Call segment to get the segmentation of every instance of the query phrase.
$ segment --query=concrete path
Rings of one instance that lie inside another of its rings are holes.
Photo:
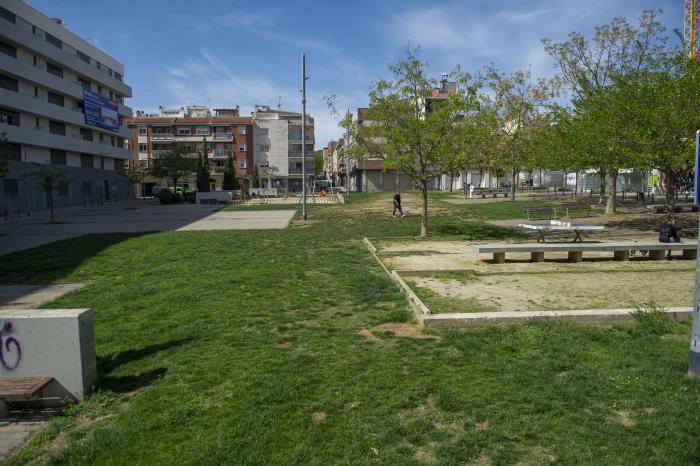
[[[186,204],[180,205],[159,205],[156,201],[145,200],[126,204],[84,208],[76,207],[57,209],[56,217],[60,224],[48,224],[48,212],[33,213],[30,217],[11,217],[6,220],[0,220],[0,256],[5,254],[80,235],[94,233],[123,233],[155,231],[208,230],[268,229],[281,229],[287,227],[296,210],[246,211],[229,212],[213,210],[209,207]]]
[[[28,410],[16,411],[10,410],[8,419],[0,419],[0,462],[9,459],[12,454],[16,453],[16,450],[22,447],[27,440],[38,430],[43,426],[50,416],[57,411],[54,409],[39,409],[35,410]]]
[[[82,284],[61,284],[41,285],[37,284],[35,285],[0,285],[0,309],[34,309],[47,302],[55,300],[65,294],[85,286]]]

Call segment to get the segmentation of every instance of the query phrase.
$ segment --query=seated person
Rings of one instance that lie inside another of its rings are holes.
[[[675,227],[673,218],[669,216],[664,221],[661,225],[659,229],[659,241],[666,243],[681,243],[679,236]],[[667,250],[667,258],[671,259],[671,250]]]

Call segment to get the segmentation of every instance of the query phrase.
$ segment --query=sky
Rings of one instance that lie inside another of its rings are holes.
[[[431,76],[437,77],[459,65],[462,71],[473,73],[492,63],[504,72],[530,68],[534,77],[551,77],[555,71],[553,63],[542,47],[541,38],[563,41],[574,30],[590,37],[595,27],[621,16],[634,23],[646,8],[663,8],[661,20],[673,40],[677,40],[672,30],[683,27],[683,0],[491,0],[433,1],[357,0],[353,2],[323,1],[230,1],[194,0],[183,2],[168,0],[30,0],[30,4],[47,16],[61,18],[69,29],[125,64],[125,82],[133,88],[133,97],[125,103],[135,109],[155,114],[159,106],[207,105],[213,108],[241,106],[241,116],[248,116],[256,104],[278,106],[291,111],[301,111],[301,53],[306,54],[307,82],[307,112],[315,118],[316,150],[325,146],[329,140],[343,135],[323,98],[334,94],[336,107],[341,111],[366,106],[371,83],[389,76],[387,66],[403,58],[407,44],[420,45]]]

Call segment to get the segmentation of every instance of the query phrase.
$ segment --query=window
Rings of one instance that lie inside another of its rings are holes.
[[[115,146],[115,138],[114,136],[110,136],[110,142],[111,146]]]
[[[104,171],[105,160],[104,156],[103,158],[102,156],[100,159],[100,169],[103,169]]]
[[[109,98],[110,100],[114,100],[114,95],[113,91],[110,90],[109,93]]]
[[[101,70],[102,68],[102,66],[100,62],[96,62],[96,66],[98,70]]]
[[[18,179],[3,179],[4,189],[4,196],[8,197],[13,196],[18,196]]]
[[[77,78],[78,82],[82,88],[87,90],[90,91],[91,89],[91,82],[87,80],[80,77]]]
[[[1,74],[0,75],[0,87],[11,91],[18,92],[18,81],[15,79],[5,75]]]
[[[146,135],[147,133],[147,128],[143,127],[139,127],[138,130],[138,134],[141,135]]]
[[[209,127],[197,127],[196,130],[196,134],[199,135],[209,135],[210,133]]]
[[[247,161],[245,160],[240,160],[239,163],[239,168],[242,169],[246,169],[247,167]]]
[[[123,172],[124,170],[124,160],[120,159],[115,159],[114,162],[114,170],[118,172]]]
[[[270,145],[268,144],[264,145],[259,145],[259,151],[264,152],[266,152],[270,150]]]
[[[247,150],[246,145],[246,143],[239,143],[239,151],[245,151]]]
[[[240,125],[242,126],[238,126],[238,134],[243,135],[247,134],[246,133],[246,126],[244,125]]]
[[[81,167],[86,168],[93,168],[94,166],[93,160],[93,156],[89,154],[81,154]]]
[[[147,152],[147,144],[139,144],[139,152]]]
[[[46,70],[47,72],[60,78],[63,78],[63,69],[59,67],[47,62],[46,65]]]
[[[9,160],[16,161],[21,161],[21,146],[18,144],[11,144],[13,143],[9,144],[10,148],[9,153]]]
[[[90,64],[91,62],[90,57],[82,52],[78,50],[76,50],[77,55],[81,61],[86,62],[84,63]]]
[[[102,90],[101,86],[98,85],[97,89],[97,93],[102,94]]]
[[[82,184],[82,190],[83,196],[90,196],[91,194],[91,183],[88,181],[83,181]]]
[[[114,72],[114,78],[119,81],[122,81],[122,77],[120,73]]]
[[[110,77],[113,76],[113,71],[110,69],[108,69],[108,73]]]
[[[102,143],[104,142],[104,134],[102,133],[98,133],[99,135],[99,142]]]
[[[0,52],[5,54],[13,58],[17,58],[17,51],[16,47],[13,46],[2,41],[0,41]]]
[[[117,137],[117,147],[122,148],[124,148],[124,138],[120,137]]]
[[[139,167],[142,168],[148,168],[148,159],[142,159],[144,160],[139,160]]]
[[[16,126],[20,126],[19,113],[13,111],[7,110],[0,108],[0,124],[4,124]]]
[[[53,45],[58,48],[61,49],[63,44],[61,40],[52,35],[48,33],[45,33],[45,40],[52,45]]]
[[[88,141],[93,141],[93,131],[88,129],[82,128],[80,128],[80,134],[83,140]]]
[[[48,92],[47,95],[47,99],[49,103],[63,107],[65,105],[63,96],[52,92]]]
[[[56,134],[65,136],[65,124],[51,120],[49,120],[49,132],[53,134]]]
[[[190,135],[191,133],[191,128],[187,127],[185,128],[178,128],[177,133],[179,135]]]
[[[16,23],[16,18],[14,14],[4,8],[0,7],[0,17],[1,17],[8,21],[12,23]]]
[[[51,164],[58,165],[65,165],[67,164],[66,159],[66,152],[61,150],[51,149],[50,152]]]

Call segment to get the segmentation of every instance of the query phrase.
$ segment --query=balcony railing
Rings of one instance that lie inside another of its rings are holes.
[[[214,133],[213,135],[213,139],[216,140],[230,140],[233,136],[233,134],[231,133]]]
[[[229,151],[222,149],[216,149],[212,152],[212,156],[215,158],[224,158],[228,157],[228,155]]]
[[[173,134],[171,133],[152,133],[151,138],[153,140],[172,140],[173,138]]]

